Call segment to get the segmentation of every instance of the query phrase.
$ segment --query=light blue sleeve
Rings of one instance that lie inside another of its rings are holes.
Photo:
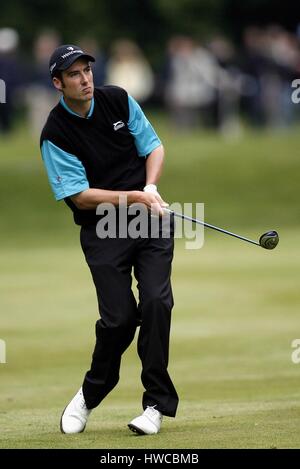
[[[135,140],[135,145],[137,149],[139,156],[145,156],[149,154],[156,148],[161,145],[161,142],[152,126],[146,117],[138,103],[130,96],[128,96],[129,111],[129,115],[128,128],[130,132],[133,136]]]
[[[61,200],[67,197],[71,196],[88,189],[89,185],[84,167],[79,159],[75,156],[66,152],[46,139],[43,143],[41,150],[42,156],[46,169],[49,181],[53,191],[56,200]]]

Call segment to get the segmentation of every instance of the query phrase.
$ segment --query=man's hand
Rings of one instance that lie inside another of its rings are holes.
[[[161,209],[170,205],[164,201],[161,197],[159,193],[155,184],[149,184],[144,187],[143,191],[150,194],[153,194],[157,201],[157,202],[153,204],[155,206],[151,207],[151,212],[155,215],[164,215],[164,211]]]
[[[148,187],[146,186],[143,191],[132,191],[128,197],[129,204],[138,203],[144,204],[147,208],[153,215],[160,216],[164,215],[163,208],[169,205],[162,199],[157,191],[152,188],[149,191],[149,185],[147,190],[144,190]],[[157,186],[151,185],[155,187]]]

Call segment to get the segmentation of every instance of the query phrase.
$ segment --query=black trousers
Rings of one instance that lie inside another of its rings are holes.
[[[148,406],[155,406],[163,414],[171,417],[175,416],[178,403],[178,396],[167,370],[168,364],[170,327],[173,298],[170,280],[174,241],[172,232],[169,238],[144,238],[133,239],[129,238],[101,239],[97,237],[95,226],[81,227],[81,245],[91,272],[97,293],[100,315],[101,319],[96,322],[96,341],[90,369],[86,374],[83,384],[83,392],[87,407],[91,409],[97,406],[118,383],[121,357],[134,338],[135,332],[139,325],[138,352],[142,365],[141,379],[145,390],[142,403],[144,409]],[[138,283],[139,302],[137,303],[131,288],[132,284],[132,267]]]

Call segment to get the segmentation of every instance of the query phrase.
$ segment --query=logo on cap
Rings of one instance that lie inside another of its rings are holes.
[[[67,47],[67,50],[74,50],[74,48],[72,47]]]
[[[74,49],[73,47],[71,51],[66,53],[62,55],[61,56],[62,59],[66,59],[69,56],[73,54],[83,54],[83,51],[79,49],[75,50]]]
[[[50,66],[50,72],[51,74],[53,70],[56,66],[56,62]]]

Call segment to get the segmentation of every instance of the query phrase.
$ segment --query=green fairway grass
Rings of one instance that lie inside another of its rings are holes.
[[[0,448],[300,448],[300,365],[292,362],[292,341],[300,336],[300,292],[299,173],[300,165],[299,128],[275,133],[246,131],[240,140],[224,140],[221,136],[200,132],[176,135],[163,119],[158,126],[167,150],[166,166],[161,185],[162,196],[171,202],[205,202],[205,220],[254,239],[268,229],[278,229],[281,241],[275,251],[268,251],[218,233],[206,231],[204,247],[199,250],[186,250],[184,240],[177,240],[173,268],[174,301],[169,370],[180,396],[177,419],[165,418],[160,435],[140,437],[127,430],[127,423],[141,412],[142,386],[140,380],[140,365],[136,350],[136,339],[123,356],[120,383],[91,415],[85,433],[78,435],[61,435],[59,429],[60,413],[79,387],[89,365],[94,342],[94,325],[98,317],[96,296],[89,272],[80,249],[78,232],[65,205],[53,202],[35,141],[22,128],[13,137],[1,140],[0,153],[1,194],[0,271],[0,339],[5,340],[7,349],[7,364],[0,363]]]

